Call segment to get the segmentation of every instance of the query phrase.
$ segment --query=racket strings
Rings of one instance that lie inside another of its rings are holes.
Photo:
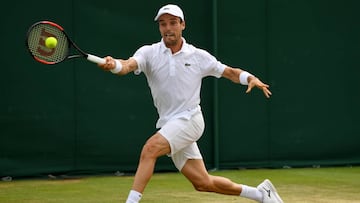
[[[56,63],[63,61],[67,57],[69,48],[69,43],[66,35],[58,28],[52,25],[48,24],[44,24],[40,23],[32,27],[28,33],[28,37],[27,41],[29,49],[34,58],[37,60],[51,64]],[[49,48],[45,46],[45,41],[47,37],[55,37],[57,40],[57,44],[55,48]]]

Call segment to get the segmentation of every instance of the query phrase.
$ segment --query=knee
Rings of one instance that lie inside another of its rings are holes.
[[[170,146],[168,142],[164,137],[157,133],[147,140],[147,141],[143,147],[141,154],[141,159],[155,159],[163,155],[170,153]]]
[[[194,182],[193,185],[195,190],[201,192],[210,192],[214,191],[212,189],[212,185],[210,180],[202,180],[198,182]]]
[[[158,150],[156,150],[156,146],[150,143],[146,143],[143,147],[141,154],[141,159],[157,158],[156,153],[154,153]]]

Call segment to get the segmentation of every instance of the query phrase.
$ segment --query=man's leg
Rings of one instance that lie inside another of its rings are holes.
[[[181,172],[187,179],[191,181],[196,190],[200,191],[213,192],[230,195],[240,195],[241,191],[241,186],[224,177],[216,176],[209,175],[205,167],[203,160],[199,159],[191,159],[193,160],[188,160],[182,169]]]
[[[140,199],[143,192],[153,173],[156,161],[157,158],[163,155],[170,153],[170,147],[168,141],[162,136],[158,132],[148,139],[148,140],[144,146],[141,153],[140,159],[133,183],[132,189],[130,193],[126,202],[129,203],[137,203]]]
[[[181,171],[181,172],[193,185],[196,190],[201,191],[208,192],[212,192],[229,195],[235,195],[240,196],[244,192],[248,193],[244,197],[260,202],[261,202],[263,198],[263,194],[256,188],[238,184],[233,182],[227,178],[216,176],[209,175],[205,167],[204,163],[202,159],[192,159],[187,161]]]

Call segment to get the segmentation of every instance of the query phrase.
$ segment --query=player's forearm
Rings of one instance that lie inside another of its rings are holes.
[[[257,79],[256,77],[246,71],[239,68],[226,67],[224,71],[223,76],[224,77],[230,80],[235,83],[239,84],[247,85],[251,80],[256,79]]]
[[[113,73],[119,75],[125,75],[131,72],[132,72],[137,69],[137,64],[135,60],[131,58],[127,60],[118,59],[114,59],[114,66],[109,70]]]
[[[235,83],[240,83],[239,78],[239,74],[240,76],[241,69],[234,68],[230,67],[226,67],[222,75],[222,77],[226,78],[230,80]]]

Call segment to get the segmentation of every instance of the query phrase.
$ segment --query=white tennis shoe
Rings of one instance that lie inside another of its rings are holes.
[[[257,186],[257,189],[263,194],[263,198],[262,203],[283,203],[283,200],[281,199],[274,186],[271,182],[271,181],[267,179],[262,182],[262,183]]]

